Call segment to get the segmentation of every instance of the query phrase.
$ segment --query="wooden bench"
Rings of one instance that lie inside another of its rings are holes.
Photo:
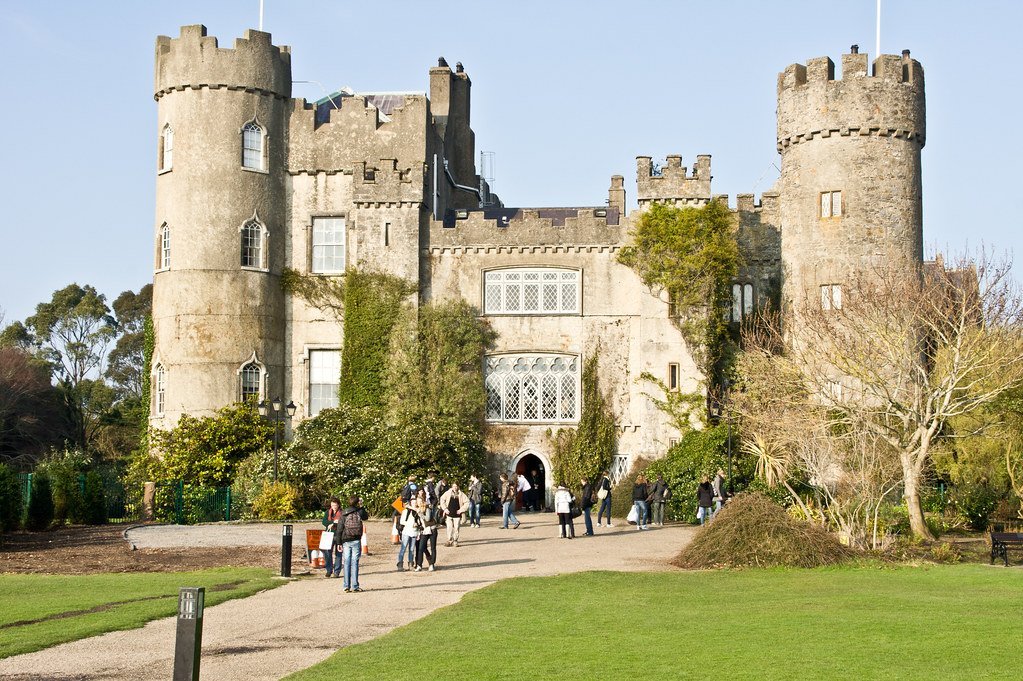
[[[1008,565],[1008,551],[1011,550],[1023,549],[1023,532],[990,532],[991,544],[991,564],[993,564],[996,558],[1001,557],[1004,561],[1006,568]]]

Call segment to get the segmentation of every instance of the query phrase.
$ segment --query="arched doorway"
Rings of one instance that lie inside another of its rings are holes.
[[[520,494],[517,500],[520,508],[540,511],[549,508],[550,493],[551,471],[549,460],[543,454],[530,450],[519,453],[512,463],[512,471],[517,474],[525,476],[532,486],[531,492]]]

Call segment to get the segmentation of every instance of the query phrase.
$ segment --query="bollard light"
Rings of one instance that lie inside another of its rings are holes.
[[[283,524],[282,531],[281,577],[291,577],[291,560],[293,536],[293,525],[289,524]]]
[[[202,628],[204,605],[204,587],[181,587],[179,593],[179,597],[173,676],[173,681],[198,681],[200,674],[200,662],[202,639]]]

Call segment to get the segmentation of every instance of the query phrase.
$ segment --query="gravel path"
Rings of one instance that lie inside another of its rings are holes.
[[[383,538],[389,537],[389,522],[369,522],[371,556],[362,556],[359,578],[365,593],[343,594],[340,580],[324,579],[320,571],[273,590],[206,609],[203,633],[202,678],[207,679],[277,679],[320,662],[341,647],[368,640],[459,600],[464,593],[512,576],[541,576],[595,569],[631,571],[667,569],[666,563],[691,537],[695,528],[674,525],[642,533],[629,526],[598,529],[595,537],[580,537],[572,541],[558,539],[554,514],[524,514],[520,530],[499,530],[497,520],[488,517],[481,529],[463,529],[459,548],[444,548],[442,534],[436,573],[395,571],[396,549]],[[44,679],[65,681],[104,679],[145,680],[172,677],[175,618],[165,618],[131,631],[115,632],[0,661],[0,678],[23,681]],[[171,541],[176,531],[191,546],[197,541],[226,541],[243,533],[248,541],[280,541],[280,525],[228,525],[191,528],[140,528],[132,531],[133,541]],[[305,537],[300,526],[296,526],[296,537]]]
[[[241,523],[237,524],[223,523],[191,526],[169,525],[152,525],[130,528],[125,534],[127,540],[138,548],[214,547],[281,546],[282,523]],[[304,542],[304,528],[322,529],[322,524],[314,522],[294,524],[295,543]]]

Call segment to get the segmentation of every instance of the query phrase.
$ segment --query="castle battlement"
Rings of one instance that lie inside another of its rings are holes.
[[[291,56],[289,47],[272,45],[270,33],[247,29],[244,37],[236,39],[232,49],[220,48],[216,37],[208,36],[206,27],[200,24],[181,27],[179,38],[157,36],[155,53],[155,99],[159,99],[170,92],[200,88],[239,90],[287,99],[291,97]]]
[[[908,49],[901,55],[881,55],[869,66],[867,54],[860,54],[854,45],[853,52],[843,55],[841,79],[835,79],[835,64],[829,57],[809,59],[806,64],[792,64],[778,75],[778,112],[777,147],[779,151],[791,145],[836,135],[888,137],[907,140],[923,148],[926,136],[925,121],[924,73],[921,64],[911,58]]]
[[[379,159],[377,164],[368,164],[364,162],[356,162],[353,174],[354,193],[353,200],[356,205],[395,205],[423,202],[425,164],[421,162],[403,170],[398,168],[397,159]]]
[[[478,210],[448,211],[442,221],[431,221],[431,247],[463,244],[482,245],[532,245],[620,243],[626,232],[620,211],[615,207],[594,207],[532,208],[499,208]]]
[[[760,202],[755,200],[755,195],[751,193],[736,194],[736,212],[743,213],[773,213],[777,211],[779,206],[780,194],[775,191],[766,191],[762,193]]]
[[[681,201],[702,203],[711,200],[711,155],[698,155],[691,172],[683,163],[681,155],[667,155],[665,164],[656,173],[650,156],[638,156],[636,160],[637,164],[637,200],[641,206],[653,201],[677,202]]]

